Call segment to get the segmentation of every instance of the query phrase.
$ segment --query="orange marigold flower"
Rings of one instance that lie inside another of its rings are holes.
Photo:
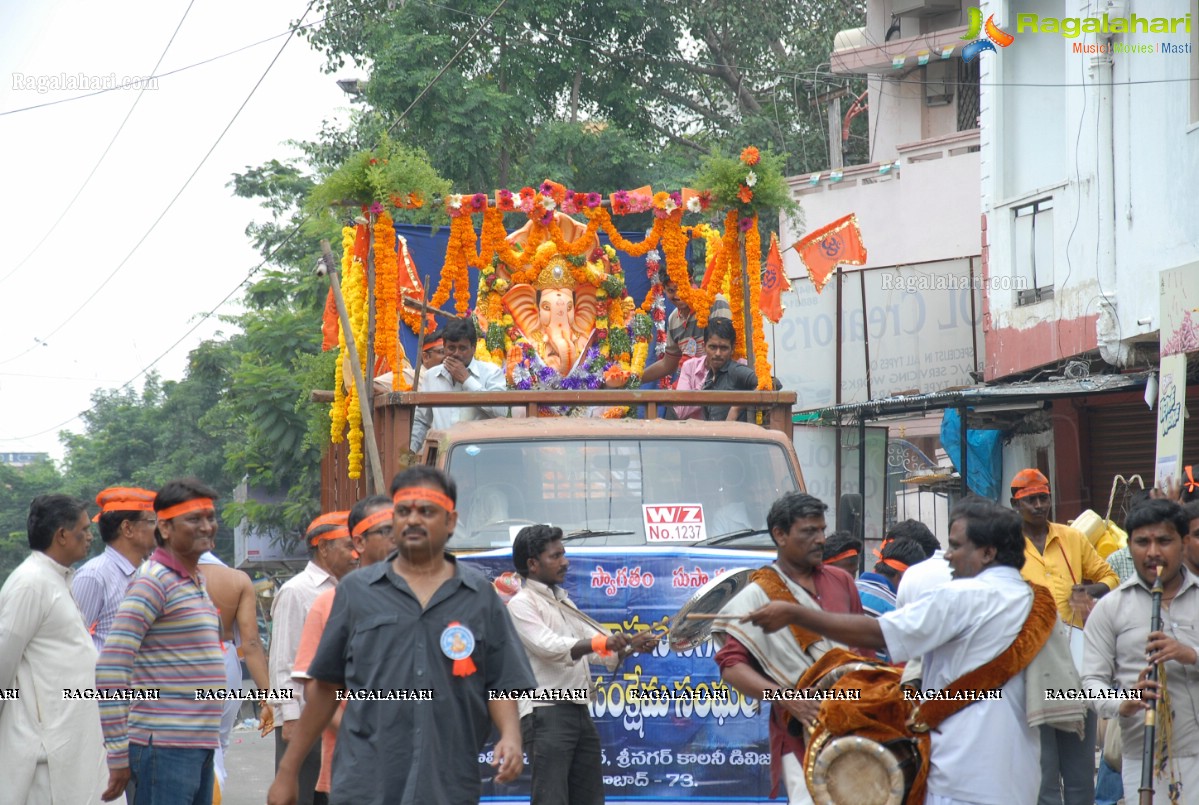
[[[749,203],[753,198],[753,192],[749,187],[742,185],[738,193],[738,197],[742,203]]]
[[[752,166],[757,164],[760,160],[760,154],[759,149],[753,146],[747,146],[741,153],[740,158],[743,163]]]

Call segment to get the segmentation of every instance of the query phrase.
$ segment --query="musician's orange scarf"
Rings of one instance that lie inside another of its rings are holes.
[[[901,674],[898,668],[873,664],[870,668],[848,672],[831,688],[861,691],[859,700],[826,700],[821,703],[818,724],[808,741],[805,768],[810,768],[815,756],[825,741],[820,738],[826,733],[832,737],[853,734],[884,744],[897,740],[916,740],[920,750],[920,766],[905,801],[909,805],[922,805],[925,798],[931,746],[929,732],[971,703],[971,699],[926,701],[922,704],[905,700],[900,684]],[[1044,587],[1030,585],[1034,595],[1032,607],[1023,627],[1014,642],[996,658],[945,687],[946,692],[997,689],[1026,668],[1048,640],[1057,620],[1057,609],[1051,593]],[[850,662],[872,662],[843,649],[834,648],[817,661],[795,684],[796,689],[809,688],[833,669]],[[798,603],[774,571],[764,567],[752,576],[772,600]],[[820,637],[802,627],[792,626],[792,633],[801,644]]]

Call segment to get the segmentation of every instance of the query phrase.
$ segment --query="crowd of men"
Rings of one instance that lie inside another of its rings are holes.
[[[348,511],[323,513],[305,531],[311,561],[274,596],[269,662],[262,649],[251,580],[213,557],[217,492],[195,479],[172,480],[157,491],[116,486],[99,493],[94,519],[82,501],[58,494],[32,500],[28,522],[29,557],[0,588],[0,689],[20,691],[0,702],[0,754],[7,763],[0,803],[209,803],[226,781],[222,758],[240,702],[197,692],[242,690],[241,662],[277,707],[260,710],[264,732],[275,729],[276,773],[267,802],[468,803],[480,799],[479,754],[494,729],[494,782],[509,783],[531,762],[533,803],[603,803],[600,738],[589,712],[592,662],[614,671],[627,656],[654,650],[655,633],[615,634],[578,609],[563,588],[570,567],[560,528],[529,525],[514,538],[511,561],[523,584],[506,604],[490,580],[446,550],[459,516],[455,482],[436,468],[415,465],[394,477],[388,496],[368,496]],[[773,700],[835,647],[895,665],[918,690],[945,690],[966,677],[1003,692],[924,719],[931,730],[927,798],[930,805],[1133,801],[1141,781],[1144,712],[1155,701],[1159,712],[1155,802],[1192,802],[1199,792],[1199,501],[1180,505],[1182,490],[1141,500],[1127,516],[1127,553],[1104,561],[1081,531],[1049,520],[1053,494],[1044,474],[1029,468],[1012,478],[1009,506],[974,497],[952,509],[945,549],[926,526],[910,519],[891,528],[870,571],[861,574],[863,545],[848,533],[827,534],[826,504],[806,493],[787,493],[766,514],[777,556],[726,606],[714,631],[718,672],[728,685],[754,700]],[[821,717],[821,701],[780,698],[769,707],[771,779],[792,804],[812,802],[803,763],[808,733]],[[1039,694],[1045,689],[1087,691],[1088,702],[1049,707]],[[1096,773],[1097,719],[1119,735]],[[1163,628],[1150,632],[1151,589],[1161,581]],[[70,567],[87,556],[95,520],[106,549],[76,572]],[[495,698],[502,691],[537,691],[532,697]],[[1137,691],[1142,698],[1111,698],[1111,691]]]

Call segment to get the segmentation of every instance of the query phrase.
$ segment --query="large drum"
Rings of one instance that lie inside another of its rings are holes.
[[[847,660],[834,665],[824,660],[840,661],[842,657],[826,655],[796,687],[843,693],[846,698],[822,701],[817,727],[809,734],[805,762],[805,775],[812,798],[817,805],[919,805],[924,795],[921,748],[916,739],[909,737],[905,724],[910,709],[902,698],[899,669],[850,657],[849,652],[841,652]],[[856,694],[862,698],[853,701],[849,697]]]

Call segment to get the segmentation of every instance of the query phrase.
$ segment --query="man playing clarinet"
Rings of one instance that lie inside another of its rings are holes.
[[[1086,623],[1083,683],[1092,697],[1091,706],[1104,719],[1119,716],[1122,735],[1124,802],[1143,802],[1137,791],[1144,785],[1142,757],[1151,743],[1154,773],[1144,777],[1153,787],[1153,804],[1199,802],[1199,581],[1183,567],[1183,538],[1189,522],[1181,507],[1171,500],[1147,500],[1131,510],[1125,525],[1136,573],[1099,601]],[[1154,583],[1160,578],[1162,585],[1160,606],[1161,628],[1151,631]],[[1140,690],[1144,699],[1117,698],[1113,692]],[[1157,682],[1150,679],[1150,666],[1157,665]]]

